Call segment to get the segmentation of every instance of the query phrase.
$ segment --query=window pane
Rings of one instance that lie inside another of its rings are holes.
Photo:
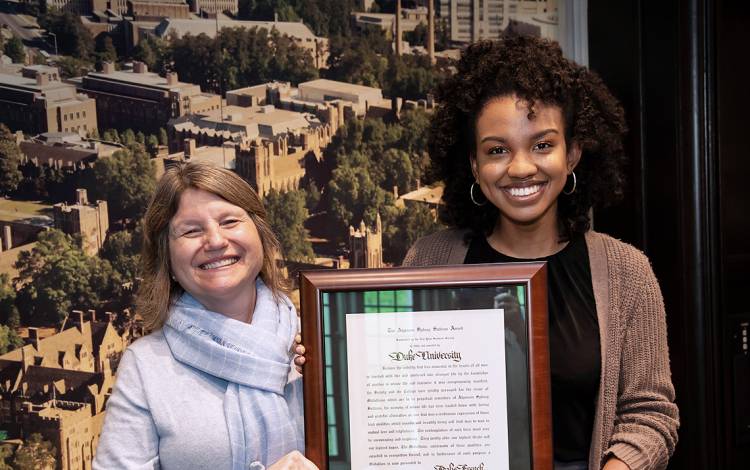
[[[324,340],[324,347],[325,353],[326,363],[329,364],[332,362],[331,349],[331,342],[330,337],[325,337]]]
[[[412,304],[412,290],[401,290],[396,292],[396,300],[398,305],[402,306],[406,305],[411,306]]]
[[[365,305],[376,305],[378,302],[378,292],[373,291],[371,292],[364,292],[364,301]]]
[[[381,291],[380,294],[380,305],[383,306],[387,305],[391,306],[395,305],[395,292],[393,291]]]
[[[339,455],[336,426],[329,426],[328,431],[329,454],[331,457],[335,457]]]
[[[328,423],[331,427],[336,425],[336,415],[334,406],[335,406],[333,397],[329,396],[328,398],[327,396],[327,409]]]

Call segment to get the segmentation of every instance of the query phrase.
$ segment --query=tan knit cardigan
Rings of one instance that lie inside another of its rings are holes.
[[[679,421],[669,362],[664,306],[660,289],[646,256],[634,247],[606,235],[591,231],[585,237],[589,255],[593,287],[601,340],[601,375],[599,393],[589,458],[589,469],[600,469],[607,457],[613,455],[627,464],[632,470],[665,468],[675,448]],[[466,232],[459,230],[445,230],[422,238],[408,251],[403,266],[421,266],[455,264],[463,264],[468,248],[464,240]]]

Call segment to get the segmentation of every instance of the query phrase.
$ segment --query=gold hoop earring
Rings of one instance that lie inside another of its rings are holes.
[[[577,180],[574,170],[571,174],[573,178],[573,186],[571,190],[569,191],[565,191],[563,188],[563,194],[568,195],[570,195],[574,193],[576,189],[577,185]]]
[[[475,198],[473,192],[474,188],[477,183],[475,180],[470,187],[470,196],[471,200],[475,205],[480,207],[485,205],[487,204],[487,200],[484,201],[484,203],[478,203]]]

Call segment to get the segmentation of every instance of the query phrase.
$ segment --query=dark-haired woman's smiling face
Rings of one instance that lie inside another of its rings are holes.
[[[556,221],[557,199],[564,187],[568,176],[580,159],[580,152],[575,145],[571,150],[566,147],[563,115],[560,107],[534,103],[533,116],[529,119],[529,104],[513,96],[504,96],[490,100],[481,111],[476,122],[476,140],[475,155],[471,158],[472,171],[484,195],[488,201],[499,209],[503,222],[526,225]]]

